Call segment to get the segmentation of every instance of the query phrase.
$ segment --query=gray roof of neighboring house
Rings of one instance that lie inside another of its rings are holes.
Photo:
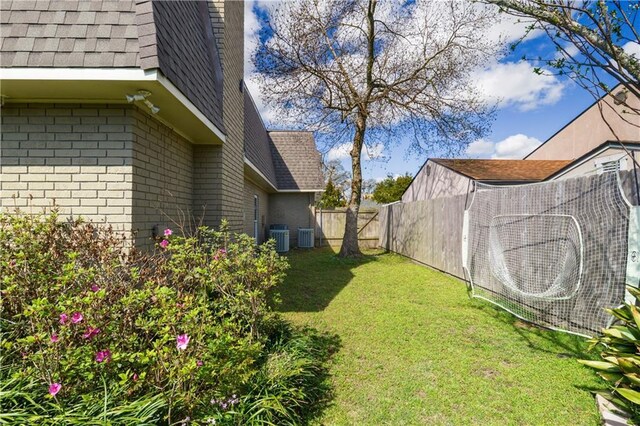
[[[317,150],[312,132],[296,131],[269,131],[273,161],[279,190],[320,190],[324,189],[320,154]]]
[[[223,130],[222,113],[222,70],[207,2],[190,1],[111,0],[1,0],[0,5],[0,22],[2,29],[0,40],[0,67],[126,68],[159,69],[201,112],[219,128]]]
[[[245,123],[244,129],[245,151],[245,155],[250,162],[259,169],[261,173],[265,176],[274,187],[277,187],[277,181],[271,153],[269,135],[259,114],[249,92],[245,86],[244,95]]]

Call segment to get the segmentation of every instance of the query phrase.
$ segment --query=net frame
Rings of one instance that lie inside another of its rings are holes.
[[[481,247],[473,236],[474,227],[478,227],[477,204],[483,202],[480,198],[488,191],[505,191],[513,195],[532,190],[533,194],[544,192],[544,188],[561,188],[573,179],[518,185],[491,185],[476,183],[471,201],[464,214],[462,249],[463,270],[469,282],[472,297],[485,300],[509,312],[515,316],[543,327],[588,337],[599,331],[601,327],[610,326],[614,318],[597,311],[593,315],[593,323],[589,323],[582,315],[575,319],[566,312],[573,312],[571,302],[584,295],[583,278],[587,262],[587,270],[592,267],[582,238],[590,238],[588,231],[586,237],[580,224],[585,220],[585,212],[579,212],[579,217],[569,211],[562,211],[563,198],[557,206],[549,209],[548,215],[570,218],[574,223],[580,242],[580,253],[579,278],[574,291],[566,297],[558,298],[532,297],[526,294],[514,295],[505,290],[503,284],[496,286],[494,282],[489,285],[478,280],[483,278],[483,274],[474,273],[474,261],[478,261],[474,249]],[[614,250],[619,250],[624,245],[624,252],[616,251],[617,259],[628,272],[614,284],[613,297],[608,297],[603,307],[595,303],[596,307],[603,312],[604,307],[612,308],[621,306],[622,302],[632,300],[625,286],[630,284],[637,287],[638,283],[629,279],[631,244],[633,228],[633,213],[639,208],[632,205],[621,186],[620,172],[608,172],[597,176],[583,177],[576,179],[591,179],[595,186],[588,186],[590,190],[597,189],[598,184],[605,188],[603,197],[609,201],[618,221],[626,219],[626,232],[620,232],[617,237],[624,235],[623,241],[618,241]],[[516,213],[500,205],[501,214],[492,215],[490,221],[499,216],[543,216],[540,211],[521,212],[515,207]],[[559,308],[555,306],[562,301],[569,301],[568,308]],[[606,208],[596,216],[600,218],[607,216]],[[573,209],[579,208],[583,203],[577,202]],[[615,189],[607,194],[606,189]],[[581,200],[577,197],[570,201]],[[529,206],[534,205],[527,199]],[[495,282],[500,279],[493,277]],[[514,205],[520,201],[516,199]]]

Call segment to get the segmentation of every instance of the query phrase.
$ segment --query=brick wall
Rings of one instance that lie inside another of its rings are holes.
[[[254,237],[254,201],[256,194],[258,197],[258,205],[259,209],[258,216],[258,242],[260,243],[264,242],[268,227],[269,195],[263,190],[249,180],[244,180],[244,225],[243,232]]]
[[[204,207],[205,224],[216,226],[222,218],[228,219],[231,230],[241,232],[244,228],[243,208],[244,198],[244,94],[239,90],[244,71],[244,3],[232,0],[214,0],[209,3],[209,12],[215,37],[218,44],[218,50],[221,56],[224,79],[223,84],[223,120],[227,139],[222,147],[196,147],[194,154],[195,161],[194,180],[195,191],[194,202],[195,212],[202,212]]]
[[[0,207],[4,210],[31,206],[37,209],[57,205],[63,215],[82,216],[90,220],[112,224],[117,231],[137,231],[137,245],[148,247],[153,226],[157,225],[161,232],[166,227],[176,227],[173,221],[183,222],[182,214],[190,214],[193,204],[193,145],[145,112],[132,105],[13,104],[2,107],[0,137]]]
[[[133,184],[132,207],[132,228],[137,232],[136,237],[138,245],[149,245],[153,227],[157,226],[160,233],[167,227],[176,229],[178,225],[189,225],[191,220],[193,200],[193,145],[170,129],[141,110],[136,108],[133,114]]]
[[[109,221],[117,230],[130,231],[132,187],[132,108],[127,106],[52,104],[7,104],[2,107],[0,137],[0,208],[11,211],[15,206],[22,207],[32,206],[38,208],[51,206],[55,202],[63,214],[79,216],[98,222]]]

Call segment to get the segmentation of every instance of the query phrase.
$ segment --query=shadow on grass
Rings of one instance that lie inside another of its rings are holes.
[[[263,365],[262,372],[254,382],[254,393],[259,396],[252,408],[257,412],[261,410],[260,396],[266,396],[286,402],[296,400],[295,404],[287,404],[292,411],[293,416],[274,419],[276,424],[284,423],[291,424],[285,420],[295,419],[295,424],[306,425],[321,417],[324,411],[332,405],[335,395],[330,373],[331,358],[342,348],[341,338],[336,334],[326,332],[307,326],[296,326],[279,316],[275,316],[266,330],[269,334],[266,345],[266,358],[260,361]]]
[[[351,281],[354,276],[353,270],[360,266],[377,260],[379,253],[365,255],[359,258],[351,259],[339,258],[329,247],[310,250],[293,250],[288,256],[291,267],[284,282],[277,290],[280,294],[281,304],[275,308],[281,312],[319,312],[325,309],[340,292]]]
[[[526,342],[527,346],[536,351],[542,352],[555,355],[559,358],[592,359],[598,359],[597,354],[588,350],[587,338],[538,326],[534,324],[520,319],[499,307],[479,299],[472,299],[473,303],[472,306],[499,321],[509,325],[518,336],[522,340]]]

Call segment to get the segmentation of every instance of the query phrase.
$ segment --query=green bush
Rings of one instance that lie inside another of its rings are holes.
[[[597,347],[601,348],[602,361],[580,360],[579,362],[593,369],[608,383],[610,391],[600,394],[630,414],[634,424],[640,424],[640,313],[636,306],[626,303],[622,307],[606,310],[617,319],[619,323],[603,331],[601,336],[591,339],[591,350]],[[628,290],[635,298],[640,298],[640,291],[628,286]]]
[[[273,356],[269,352],[274,320],[269,307],[269,290],[282,281],[287,263],[275,253],[273,242],[258,247],[247,235],[231,235],[224,227],[218,232],[203,227],[193,236],[183,238],[166,229],[153,253],[140,252],[130,247],[128,240],[108,228],[81,221],[62,222],[55,212],[49,215],[0,214],[0,273],[2,288],[2,351],[11,370],[7,380],[22,397],[0,401],[0,410],[44,416],[67,415],[81,411],[87,424],[93,412],[98,420],[107,411],[128,415],[145,406],[150,419],[158,413],[169,425],[186,418],[191,425],[215,419],[235,423],[245,403]],[[283,377],[282,386],[295,386],[300,383],[287,382]],[[304,394],[294,405],[305,404]],[[121,420],[111,420],[116,424],[130,424]],[[312,365],[323,361],[309,358]],[[292,366],[296,375],[301,370]]]

